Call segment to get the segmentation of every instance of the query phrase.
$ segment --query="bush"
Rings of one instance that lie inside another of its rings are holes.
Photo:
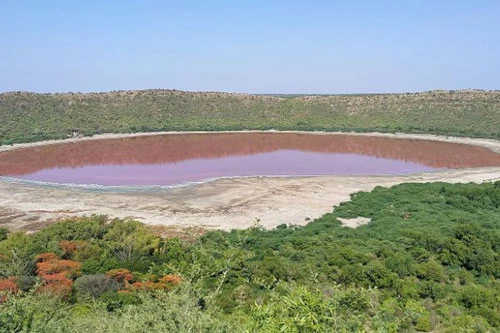
[[[0,241],[2,241],[6,239],[7,239],[7,237],[9,233],[8,229],[4,228],[0,228]]]
[[[97,274],[95,275],[85,275],[80,277],[76,279],[73,285],[76,293],[79,297],[86,298],[97,298],[104,294],[108,292],[114,292],[118,291],[120,287],[118,282],[110,278],[104,274]]]
[[[130,292],[126,291],[121,291],[117,292],[107,292],[101,295],[99,300],[104,303],[108,311],[113,311],[121,308],[126,305],[135,305],[140,304],[140,299]]]
[[[17,277],[15,281],[20,290],[24,291],[28,291],[32,289],[36,284],[37,282],[37,278],[33,276],[19,276],[21,277]]]

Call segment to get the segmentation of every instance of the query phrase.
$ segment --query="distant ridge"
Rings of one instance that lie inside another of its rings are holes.
[[[103,133],[122,133],[152,131],[236,130],[253,129],[347,131],[367,132],[371,131],[421,133],[492,138],[500,138],[500,91],[470,90],[438,90],[416,93],[387,93],[375,94],[307,95],[255,94],[219,92],[186,92],[178,90],[151,89],[87,93],[48,93],[8,92],[0,94],[0,143],[7,144]]]
[[[157,88],[155,89],[132,89],[86,92],[73,91],[63,92],[44,92],[22,91],[12,91],[0,92],[0,95],[21,94],[54,95],[76,95],[111,94],[116,93],[120,94],[127,93],[154,92],[168,92],[175,93],[198,94],[210,94],[231,95],[254,96],[336,96],[379,95],[414,95],[434,93],[452,94],[455,93],[499,93],[500,90],[470,89],[457,89],[453,90],[439,89],[414,92],[389,92],[367,93],[360,92],[352,93],[257,93],[235,92],[211,91],[192,91],[173,89],[167,89]]]

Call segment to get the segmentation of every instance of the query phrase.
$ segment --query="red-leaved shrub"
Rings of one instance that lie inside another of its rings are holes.
[[[65,273],[58,273],[56,274],[45,275],[42,277],[43,281],[43,285],[36,291],[43,293],[47,293],[53,296],[60,297],[68,296],[71,292],[72,286],[72,280],[67,277]]]
[[[71,292],[73,282],[71,278],[81,275],[81,264],[82,263],[70,260],[60,259],[53,253],[43,253],[35,257],[38,259],[38,263],[36,264],[38,276],[42,279],[43,283],[37,290],[38,292],[51,294],[52,296],[59,297],[63,297],[69,295]]]
[[[133,281],[134,277],[132,273],[127,269],[123,269],[119,268],[120,269],[113,269],[107,272],[106,275],[112,279],[113,279],[118,282],[123,284],[126,285]]]
[[[15,284],[16,277],[10,277],[6,279],[0,279],[0,303],[2,303],[6,300],[8,295],[13,294],[19,293],[19,289],[16,283]]]
[[[84,241],[75,241],[62,240],[59,244],[60,248],[65,252],[65,257],[71,256],[75,254],[78,251],[84,248],[88,245],[88,243]]]
[[[81,263],[74,261],[70,260],[58,259],[53,259],[55,260],[50,260],[42,262],[37,263],[36,268],[37,266],[37,274],[41,277],[54,274],[64,273],[66,277],[75,277],[80,273],[81,269]]]
[[[134,291],[144,290],[148,291],[155,290],[170,290],[182,280],[180,276],[176,275],[166,275],[158,280],[158,282],[147,281],[145,282],[136,282],[127,286],[127,290]]]

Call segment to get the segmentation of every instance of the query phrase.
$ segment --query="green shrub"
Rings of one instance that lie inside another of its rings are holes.
[[[6,228],[0,228],[0,241],[2,241],[6,239],[7,239],[8,233],[9,235],[9,230]]]
[[[31,290],[37,283],[37,278],[33,276],[18,276],[15,281],[20,290],[25,291],[25,292]]]
[[[118,291],[120,287],[118,282],[110,278],[104,274],[98,274],[94,275],[84,275],[80,277],[75,280],[73,286],[77,295],[82,298],[97,298],[106,293]]]
[[[132,293],[126,292],[107,292],[102,294],[99,300],[104,303],[107,310],[110,311],[114,311],[127,305],[136,305],[141,303],[140,299],[136,295]]]

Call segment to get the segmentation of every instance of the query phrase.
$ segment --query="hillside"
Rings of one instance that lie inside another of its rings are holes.
[[[75,135],[91,135],[101,133],[114,133],[148,131],[274,129],[289,130],[364,131],[424,133],[492,138],[500,138],[500,91],[435,91],[411,94],[331,95],[256,95],[221,93],[185,92],[171,90],[146,90],[142,91],[122,91],[103,93],[88,93],[42,94],[18,92],[0,94],[0,144],[64,138]]]
[[[135,221],[111,220],[98,216],[68,220],[54,224],[34,234],[13,233],[0,229],[0,332],[407,332],[499,332],[500,325],[500,182],[485,184],[405,184],[354,194],[351,200],[304,227],[282,225],[271,231],[254,228],[231,232],[213,231],[194,239],[160,238],[161,229],[152,229]],[[342,227],[338,218],[370,217],[371,223],[353,229]]]

